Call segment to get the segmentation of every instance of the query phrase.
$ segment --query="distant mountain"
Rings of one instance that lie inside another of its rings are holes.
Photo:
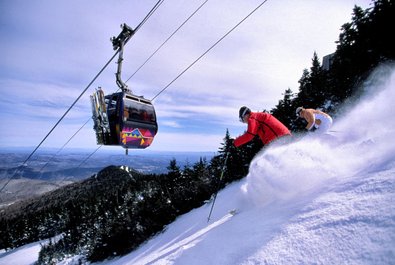
[[[125,165],[143,173],[166,173],[171,159],[176,159],[179,166],[182,167],[193,164],[202,157],[209,159],[216,154],[213,152],[148,152],[126,155],[113,152],[104,152],[96,154],[90,157],[91,153],[84,151],[76,152],[72,151],[61,153],[55,156],[56,151],[46,150],[37,154],[33,158],[28,161],[27,165],[21,166],[24,161],[29,155],[29,151],[24,149],[16,149],[15,153],[12,149],[7,149],[5,150],[0,150],[0,178],[7,178],[14,173],[17,168],[20,167],[17,171],[16,178],[21,177],[46,180],[52,180],[67,179],[71,180],[88,178],[92,174],[109,165]]]
[[[211,158],[215,154],[208,152],[145,152],[137,155],[133,154],[125,155],[112,152],[105,152],[96,154],[88,159],[90,154],[86,151],[76,150],[68,151],[54,156],[57,150],[46,149],[40,152],[28,161],[27,165],[22,166],[23,161],[27,158],[31,150],[26,148],[0,150],[0,188],[11,178],[12,179],[0,195],[0,208],[17,201],[33,197],[58,188],[64,185],[80,180],[87,179],[104,168],[111,165],[127,166],[142,173],[150,174],[152,173],[159,174],[167,172],[170,160],[176,159],[179,166],[182,167],[193,164],[202,157]]]
[[[72,183],[74,181],[63,180],[65,181],[49,181],[33,179],[25,178],[17,178],[11,180],[3,191],[0,195],[0,209],[8,206],[18,201],[24,200],[35,197],[40,196],[48,192],[59,188],[65,185]],[[0,183],[0,187],[3,187],[7,180],[1,178]]]

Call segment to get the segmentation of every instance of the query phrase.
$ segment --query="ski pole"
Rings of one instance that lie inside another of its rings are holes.
[[[213,202],[210,211],[207,221],[208,223],[210,220],[210,219],[213,209],[216,199],[218,192],[218,190],[222,181],[222,180],[226,166],[228,157],[229,155],[229,149],[226,154],[225,160],[223,165],[219,181],[215,192],[214,195]]]

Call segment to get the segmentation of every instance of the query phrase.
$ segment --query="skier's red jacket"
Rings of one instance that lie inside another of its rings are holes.
[[[254,113],[256,112],[251,112],[248,121],[248,128],[246,132],[242,135],[238,137],[234,140],[234,145],[237,147],[242,145],[250,141],[258,134],[262,141],[266,145],[275,139],[287,135],[291,135],[291,133],[286,126],[281,123],[280,121],[270,114],[262,112]]]

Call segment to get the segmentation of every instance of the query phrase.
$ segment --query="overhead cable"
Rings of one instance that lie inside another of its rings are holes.
[[[25,160],[21,165],[25,165],[35,153],[38,149],[49,136],[64,118],[74,106],[91,85],[98,77],[104,70],[108,65],[114,58],[117,55],[118,51],[117,51],[105,65],[98,73],[83,91],[72,104],[47,134],[42,140],[35,148]],[[17,172],[17,170],[8,180],[3,186],[0,190],[0,194],[3,190],[15,176]]]
[[[164,1],[165,0],[159,0],[151,10],[146,16],[134,30],[134,32],[137,32],[146,22],[159,7]]]
[[[133,74],[126,80],[126,84],[144,65],[165,45],[183,26],[204,6],[208,1],[209,0],[206,0],[180,25],[162,44],[145,60],[141,66],[137,68]]]
[[[232,28],[223,36],[208,49],[200,56],[185,69],[178,75],[167,85],[154,96],[151,100],[152,101],[155,99],[162,93],[170,86],[187,71],[203,57],[210,51],[218,44],[227,36],[233,31],[249,17],[254,13],[264,4],[269,0],[265,0],[260,4],[245,17]]]

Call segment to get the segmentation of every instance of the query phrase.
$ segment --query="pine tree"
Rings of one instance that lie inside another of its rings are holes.
[[[275,108],[271,110],[271,114],[274,116],[283,123],[286,127],[290,129],[295,119],[295,115],[292,115],[297,106],[294,106],[293,103],[294,94],[290,88],[286,89],[288,90],[285,90],[283,99],[279,101],[279,102],[275,107]]]

